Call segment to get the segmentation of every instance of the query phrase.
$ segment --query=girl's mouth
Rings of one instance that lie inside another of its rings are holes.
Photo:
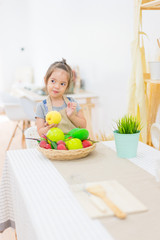
[[[53,93],[58,93],[58,91],[54,90],[53,89]]]

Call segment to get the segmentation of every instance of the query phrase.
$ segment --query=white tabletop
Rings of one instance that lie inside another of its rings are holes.
[[[112,239],[109,234],[99,222],[90,219],[81,207],[71,192],[68,185],[53,165],[51,161],[47,159],[36,149],[29,149],[25,150],[16,150],[8,151],[6,159],[0,187],[0,232],[11,225],[13,228],[15,223],[18,240],[54,240],[76,240],[95,240],[99,239],[104,240],[110,240]]]
[[[152,147],[141,142],[139,142],[138,147],[137,153],[137,157],[128,159],[130,161],[143,169],[155,177],[158,182],[160,177],[159,171],[160,167],[160,151],[159,151]],[[107,141],[102,143],[104,144],[113,150],[116,151],[115,141]]]
[[[106,228],[105,228],[96,220],[92,220],[88,217],[71,192],[67,183],[54,166],[52,162],[46,158],[36,149],[28,149],[24,150],[16,150],[8,151],[7,154],[0,187],[0,232],[9,226],[16,227],[18,240],[38,239],[39,240],[63,240],[95,240],[93,239],[108,240],[112,239]],[[154,176],[156,176],[156,170],[157,164],[160,160],[160,152],[140,142],[139,146],[137,158],[128,160],[132,162],[145,170]],[[105,142],[104,144],[115,150],[114,141],[110,142]]]
[[[42,95],[38,94],[35,92],[31,90],[28,90],[24,88],[16,88],[12,89],[12,94],[18,97],[26,97],[31,100],[37,102],[43,101],[47,97],[46,95]],[[67,94],[68,97],[72,97],[78,100],[89,99],[95,99],[99,97],[97,94],[92,93],[84,91],[80,91],[80,92],[72,94]]]

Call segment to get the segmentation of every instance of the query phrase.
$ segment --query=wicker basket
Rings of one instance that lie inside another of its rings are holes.
[[[94,150],[96,146],[95,142],[92,146],[85,148],[73,150],[60,150],[48,149],[42,148],[38,146],[38,150],[44,155],[48,158],[52,160],[73,160],[86,157],[86,156]]]

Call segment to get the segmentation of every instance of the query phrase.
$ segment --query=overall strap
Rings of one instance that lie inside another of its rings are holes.
[[[63,96],[63,98],[66,104],[68,104],[71,100],[69,97]]]
[[[52,105],[50,97],[48,95],[47,99],[43,100],[43,103],[45,108],[47,112],[52,111]],[[63,96],[63,98],[66,104],[68,104],[71,100],[69,97]]]
[[[46,100],[47,102],[48,112],[51,111],[52,111],[52,103],[50,97],[48,96]]]
[[[43,100],[43,102],[45,109],[47,112],[52,111],[52,104],[49,96],[48,95],[47,99]]]
[[[48,100],[44,99],[43,102],[44,107],[46,111],[47,112],[48,112],[47,101]]]

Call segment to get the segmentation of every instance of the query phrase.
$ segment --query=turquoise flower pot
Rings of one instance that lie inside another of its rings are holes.
[[[117,154],[120,158],[132,158],[137,156],[137,151],[139,138],[140,132],[132,134],[121,134],[116,130],[115,132],[114,130],[114,135],[116,148]]]

